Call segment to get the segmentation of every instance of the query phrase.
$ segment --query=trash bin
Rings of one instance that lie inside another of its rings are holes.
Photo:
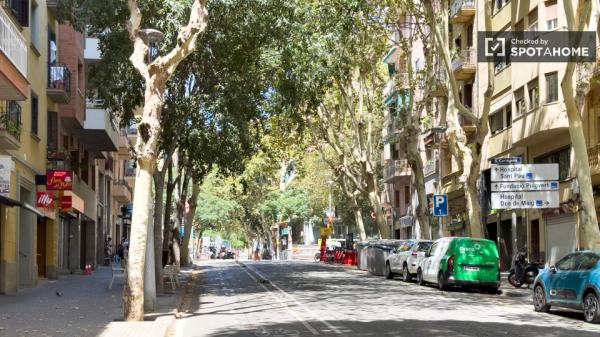
[[[368,265],[367,269],[371,274],[381,276],[385,275],[385,267],[386,261],[391,252],[397,247],[403,244],[405,242],[402,240],[380,240],[373,244],[369,247],[367,255],[368,255],[367,260]]]
[[[370,246],[370,242],[360,242],[356,244],[357,260],[357,266],[359,270],[368,270],[367,268],[368,264],[367,259],[368,247]]]

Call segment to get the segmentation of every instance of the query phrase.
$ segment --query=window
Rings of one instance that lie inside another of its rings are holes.
[[[29,0],[10,0],[2,2],[2,7],[4,7],[6,11],[12,14],[17,20],[19,24],[23,27],[29,27]]]
[[[589,270],[594,268],[597,264],[600,259],[600,256],[597,255],[593,253],[585,253],[580,256],[579,261],[579,270]]]
[[[31,43],[34,48],[39,51],[41,46],[40,43],[40,30],[39,23],[42,22],[40,16],[40,10],[38,5],[34,0],[31,4],[31,22],[30,26],[31,38]]]
[[[48,112],[47,129],[47,144],[48,150],[53,151],[58,151],[58,121],[57,112],[50,111]]]
[[[574,253],[576,254],[572,254],[568,255],[562,259],[557,263],[556,264],[556,268],[561,271],[571,271],[577,269],[577,261],[580,254],[581,253]]]
[[[546,1],[545,4],[546,8],[545,9],[546,29],[549,31],[556,29],[558,27],[557,10],[557,2],[556,0],[552,0],[550,1]]]
[[[526,106],[524,96],[524,88],[522,87],[520,88],[514,92],[515,102],[516,111],[515,112],[515,117],[518,117],[525,113],[526,113]]]
[[[558,77],[557,72],[553,72],[545,75],[546,79],[546,103],[549,103],[554,102],[558,100]]]
[[[31,134],[38,136],[38,123],[39,107],[39,103],[38,96],[34,93],[32,91],[31,98]]]
[[[490,115],[490,127],[492,135],[504,130],[512,125],[512,111],[511,104],[507,104],[507,105],[501,108]]]
[[[438,242],[434,242],[436,243],[433,243],[429,250],[429,254],[432,256],[434,256],[436,252],[438,245],[439,245]]]
[[[416,250],[420,252],[424,252],[428,251],[431,248],[432,244],[431,242],[422,242],[418,243],[418,246]]]
[[[535,9],[531,11],[528,15],[528,31],[535,33],[539,32],[538,31],[538,15],[537,6]],[[532,34],[536,36],[538,35],[536,34]]]
[[[539,107],[539,93],[538,80],[537,78],[527,84],[528,92],[529,110],[533,110]]]
[[[568,178],[570,174],[570,146],[552,152],[535,158],[534,159],[534,163],[559,163],[559,180],[564,180]]]
[[[510,0],[494,0],[493,13],[494,14],[495,14],[501,10],[509,1]]]
[[[494,56],[494,69],[496,73],[500,72],[501,71],[507,67],[510,63],[510,53],[506,52],[508,53],[505,53],[505,56]],[[502,32],[498,34],[494,37],[500,37],[504,36],[506,38],[506,32]]]

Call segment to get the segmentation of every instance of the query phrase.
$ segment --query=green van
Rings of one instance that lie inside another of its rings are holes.
[[[464,237],[447,237],[436,240],[422,259],[418,261],[417,280],[422,286],[426,283],[435,283],[442,291],[449,286],[470,286],[483,288],[492,293],[497,293],[500,286],[499,256],[496,244],[492,240]]]

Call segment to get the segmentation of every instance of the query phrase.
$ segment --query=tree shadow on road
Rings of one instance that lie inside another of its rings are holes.
[[[436,336],[464,336],[483,337],[501,336],[538,337],[543,336],[570,337],[574,336],[581,337],[598,337],[598,331],[577,331],[576,336],[572,330],[559,327],[549,327],[515,323],[516,324],[489,322],[479,322],[452,320],[422,320],[378,320],[362,322],[353,320],[335,321],[328,321],[335,327],[337,332],[329,328],[318,321],[305,321],[316,330],[319,336],[341,336],[364,337],[399,336],[407,337]],[[213,337],[247,337],[251,336],[264,337],[302,337],[315,336],[314,333],[303,327],[296,322],[282,323],[265,324],[249,328],[232,325],[222,330],[206,334],[198,333],[192,337],[208,336]],[[198,332],[203,328],[198,327]]]

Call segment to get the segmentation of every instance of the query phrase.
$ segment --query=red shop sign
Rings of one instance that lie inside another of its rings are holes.
[[[72,211],[72,198],[69,194],[68,196],[62,196],[60,200],[60,207],[62,211],[68,212]]]
[[[47,177],[46,186],[47,190],[72,190],[73,182],[73,172],[69,170],[47,170],[46,179]]]
[[[54,206],[54,193],[52,192],[37,192],[36,195],[36,207],[39,208],[52,209]]]

